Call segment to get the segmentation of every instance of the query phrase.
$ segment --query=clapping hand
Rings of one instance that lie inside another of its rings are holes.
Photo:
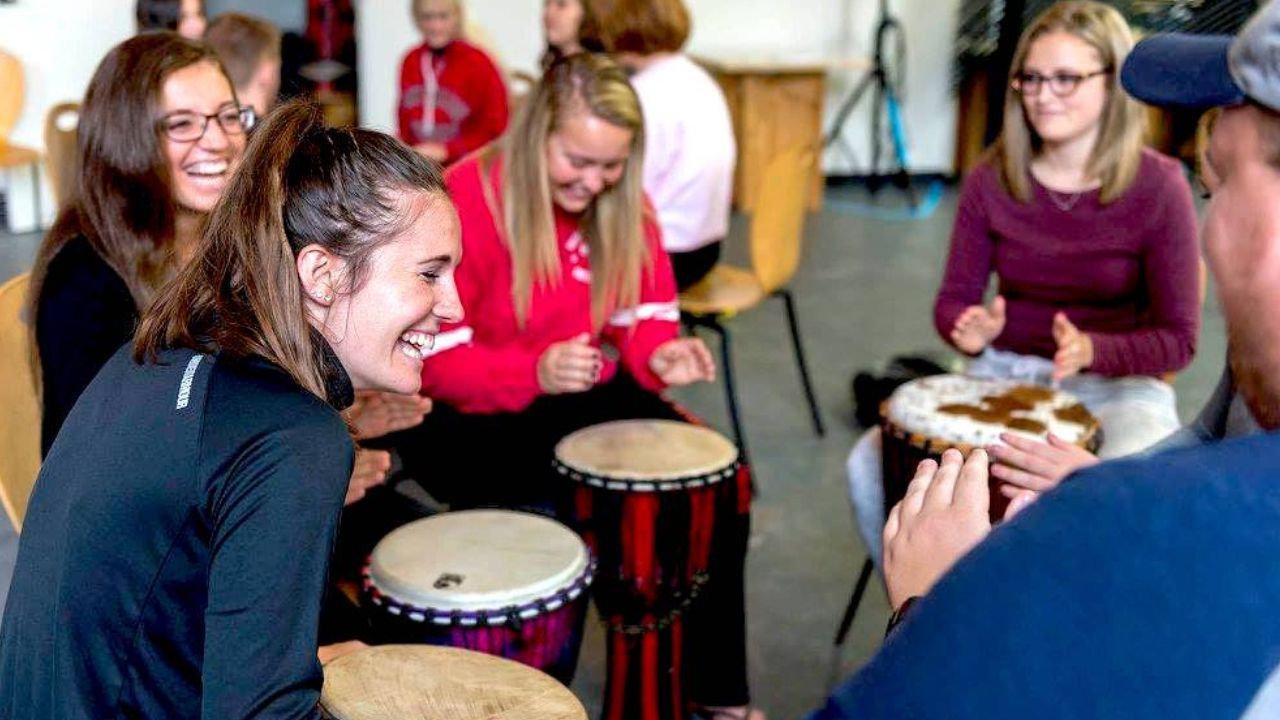
[[[993,300],[989,308],[982,305],[974,305],[967,308],[959,315],[950,334],[951,343],[961,351],[975,356],[988,346],[1003,330],[1006,320],[1005,309],[1005,299],[998,294]]]
[[[1092,365],[1094,359],[1092,341],[1089,335],[1080,331],[1062,312],[1058,312],[1053,319],[1052,333],[1058,349],[1054,357],[1053,381],[1058,381],[1074,375]]]
[[[357,448],[352,474],[349,480],[348,488],[344,501],[344,508],[362,499],[370,489],[384,483],[391,466],[390,454],[386,451]]]
[[[663,343],[650,356],[649,364],[650,370],[669,386],[680,386],[702,381],[714,381],[716,376],[715,364],[709,351],[703,342],[696,338],[676,338]]]
[[[354,428],[356,439],[369,439],[417,426],[422,423],[425,417],[432,409],[432,399],[415,394],[409,395],[380,391],[367,391],[363,390],[356,393],[356,400],[346,412],[346,417]]]
[[[582,333],[570,340],[549,345],[540,357],[537,366],[537,378],[542,391],[549,394],[578,393],[591,389],[598,382],[603,366],[603,357],[601,351],[590,344],[590,334]]]

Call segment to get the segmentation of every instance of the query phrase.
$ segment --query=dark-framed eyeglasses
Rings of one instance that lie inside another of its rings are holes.
[[[1047,84],[1051,92],[1058,97],[1067,97],[1074,93],[1083,82],[1092,78],[1109,74],[1111,70],[1110,66],[1093,72],[1084,74],[1061,72],[1047,76],[1036,73],[1020,73],[1012,79],[1011,86],[1015,91],[1025,96],[1036,96],[1043,85]]]
[[[201,139],[207,130],[210,120],[216,120],[226,135],[240,135],[252,130],[257,121],[256,111],[250,106],[224,108],[216,113],[207,115],[188,111],[180,111],[166,115],[159,120],[160,128],[168,138],[176,142],[195,142]]]

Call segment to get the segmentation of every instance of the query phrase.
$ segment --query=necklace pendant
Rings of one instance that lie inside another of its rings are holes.
[[[1076,206],[1084,192],[1076,192],[1061,196],[1055,191],[1045,188],[1046,193],[1053,204],[1060,210],[1064,212],[1069,212]]]

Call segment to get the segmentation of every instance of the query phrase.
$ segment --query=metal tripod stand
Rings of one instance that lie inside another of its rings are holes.
[[[879,15],[874,44],[873,63],[841,105],[824,140],[824,148],[838,142],[852,156],[852,152],[844,142],[841,133],[849,117],[867,91],[874,88],[870,135],[871,147],[871,161],[868,178],[868,189],[874,194],[887,179],[905,192],[912,208],[919,206],[919,199],[911,183],[904,126],[901,114],[900,96],[897,89],[901,84],[905,66],[905,32],[900,22],[889,13],[888,0],[879,0]],[[886,173],[879,172],[884,155],[884,124],[887,119],[897,169]],[[887,64],[887,60],[894,65],[891,69]]]

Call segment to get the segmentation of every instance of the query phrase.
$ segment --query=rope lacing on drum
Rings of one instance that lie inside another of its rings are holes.
[[[505,614],[506,622],[509,628],[516,633],[522,632],[524,620],[521,616],[521,610],[519,606],[515,605],[511,605],[500,611]]]
[[[683,614],[699,595],[703,586],[708,582],[710,575],[706,572],[699,571],[693,574],[688,591],[684,592],[677,591],[672,594],[672,601],[674,605],[664,616],[657,620],[645,623],[610,622],[602,618],[601,622],[608,631],[635,636],[657,631],[664,630]]]

